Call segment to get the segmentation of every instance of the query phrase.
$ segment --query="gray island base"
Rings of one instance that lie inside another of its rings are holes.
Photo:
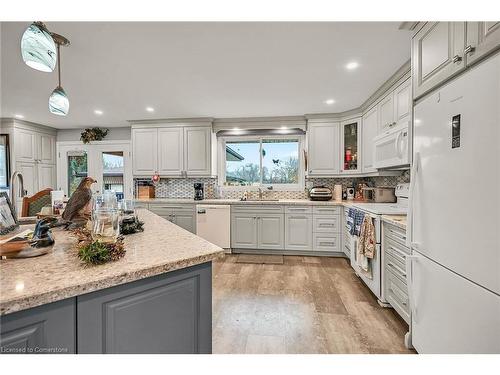
[[[7,353],[204,353],[211,353],[212,296],[211,285],[211,261],[183,269],[47,304],[37,307],[1,316],[1,353]]]
[[[145,222],[145,231],[124,237],[126,255],[119,260],[96,266],[86,266],[76,257],[75,238],[61,228],[53,231],[56,242],[46,255],[34,258],[0,260],[0,353],[212,353],[212,261],[224,256],[223,249],[197,236],[149,211],[140,209],[139,218]]]

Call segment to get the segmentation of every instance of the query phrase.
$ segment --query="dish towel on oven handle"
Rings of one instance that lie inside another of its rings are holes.
[[[349,208],[347,218],[347,223],[349,227],[349,233],[352,235],[356,236],[360,236],[361,228],[365,214],[363,211],[353,208]]]
[[[357,262],[360,268],[365,274],[365,275],[371,279],[373,278],[371,263],[373,258],[376,256],[376,242],[375,229],[372,218],[368,215],[364,215],[361,227],[357,249]]]

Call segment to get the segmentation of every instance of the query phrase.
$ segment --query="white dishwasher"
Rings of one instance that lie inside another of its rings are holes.
[[[231,222],[230,209],[230,205],[196,205],[196,234],[201,237],[214,244],[226,249],[230,249],[230,228]]]

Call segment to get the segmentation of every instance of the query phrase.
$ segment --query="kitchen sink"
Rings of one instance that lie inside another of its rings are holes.
[[[278,199],[268,199],[262,198],[264,199],[254,199],[240,200],[243,202],[267,202],[277,202],[280,200]]]

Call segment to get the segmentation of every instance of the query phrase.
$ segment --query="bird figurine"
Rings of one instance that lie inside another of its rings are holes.
[[[39,248],[42,247],[46,247],[50,246],[54,243],[54,239],[51,230],[51,228],[58,226],[58,219],[54,217],[47,217],[37,221],[30,244],[33,247]]]
[[[92,209],[91,204],[92,195],[91,184],[98,182],[91,177],[85,177],[71,196],[62,214],[62,219],[73,224],[75,226],[80,226],[85,225],[90,218]]]

